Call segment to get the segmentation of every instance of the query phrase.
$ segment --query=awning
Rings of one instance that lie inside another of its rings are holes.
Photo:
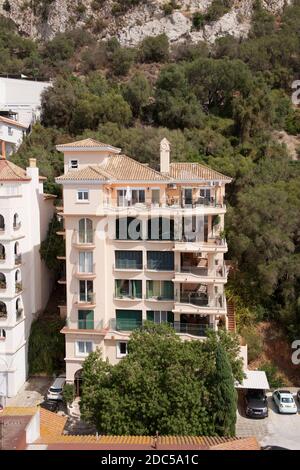
[[[246,376],[241,384],[237,383],[236,381],[235,387],[238,389],[256,389],[269,390],[270,388],[267,378],[266,373],[263,371],[253,371],[247,370],[243,372],[245,372]]]

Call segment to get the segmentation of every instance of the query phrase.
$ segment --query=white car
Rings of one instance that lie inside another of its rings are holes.
[[[66,381],[66,377],[64,376],[60,376],[56,378],[51,386],[48,390],[47,395],[47,399],[50,400],[62,400],[63,398],[62,394],[64,386]]]
[[[287,390],[276,390],[273,394],[273,399],[278,409],[279,413],[294,414],[296,414],[298,410],[293,396],[292,393]]]

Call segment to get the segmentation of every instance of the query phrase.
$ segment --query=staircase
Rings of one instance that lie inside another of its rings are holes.
[[[235,308],[233,302],[229,301],[227,304],[227,310],[228,326],[228,330],[232,332],[236,332],[236,328],[235,313]]]

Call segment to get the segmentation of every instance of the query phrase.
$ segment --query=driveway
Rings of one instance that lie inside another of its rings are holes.
[[[298,402],[298,414],[292,415],[283,415],[279,414],[274,404],[270,394],[268,394],[269,412],[268,418],[262,419],[250,419],[244,416],[242,407],[239,407],[237,415],[236,435],[239,437],[255,436],[262,446],[278,446],[293,450],[300,450],[300,408]]]
[[[11,398],[6,398],[6,406],[19,407],[33,407],[38,405],[44,401],[44,397],[49,387],[53,381],[53,377],[30,377],[25,383],[16,396]]]

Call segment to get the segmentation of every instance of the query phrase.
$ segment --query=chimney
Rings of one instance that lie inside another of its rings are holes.
[[[170,167],[170,143],[165,137],[160,143],[160,172],[163,173],[169,173]]]
[[[6,148],[5,141],[1,140],[0,139],[1,144],[1,148],[0,153],[2,159],[6,159]]]
[[[34,158],[30,158],[29,161],[29,167],[32,168],[36,168],[36,159]]]

